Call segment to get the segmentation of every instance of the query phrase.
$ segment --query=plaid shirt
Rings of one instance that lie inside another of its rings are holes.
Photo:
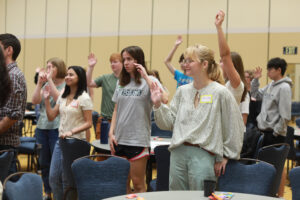
[[[6,104],[4,107],[0,108],[0,121],[5,117],[18,121],[4,133],[0,135],[0,145],[7,145],[18,146],[20,142],[19,138],[20,134],[20,127],[24,116],[26,104],[27,96],[27,91],[25,79],[24,75],[18,67],[16,62],[7,65],[7,67],[10,78],[12,85],[12,91]],[[1,96],[6,94],[0,94]]]

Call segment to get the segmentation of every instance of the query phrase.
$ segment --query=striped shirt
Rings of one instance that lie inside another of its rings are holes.
[[[17,146],[20,142],[19,138],[20,134],[20,127],[24,116],[26,104],[27,96],[27,91],[25,79],[24,75],[18,67],[16,61],[7,65],[7,67],[11,82],[12,86],[12,91],[9,96],[8,100],[5,106],[0,109],[0,120],[2,120],[5,116],[13,120],[17,120],[18,121],[12,125],[6,132],[0,135],[0,145],[6,145]],[[5,94],[0,94],[1,96]]]

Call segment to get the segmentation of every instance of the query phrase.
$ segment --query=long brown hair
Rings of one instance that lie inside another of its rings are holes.
[[[123,53],[126,52],[132,57],[136,60],[137,63],[142,65],[145,69],[148,75],[148,72],[145,61],[144,53],[142,49],[140,47],[136,46],[131,46],[124,48],[121,52],[122,57],[123,55]],[[120,74],[120,84],[121,86],[125,86],[128,84],[129,84],[131,78],[129,73],[126,70],[124,66]],[[137,84],[141,84],[141,76],[139,72],[135,69],[134,68],[134,73],[135,81]],[[124,65],[124,59],[123,61],[123,67]]]
[[[238,73],[239,73],[241,81],[242,81],[244,85],[244,89],[241,100],[242,103],[245,99],[247,93],[247,89],[244,70],[243,62],[241,56],[236,52],[231,52],[231,58],[234,66]]]

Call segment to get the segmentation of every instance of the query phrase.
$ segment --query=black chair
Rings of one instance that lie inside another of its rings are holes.
[[[162,130],[156,125],[155,121],[151,122],[151,136],[156,136],[170,138],[172,137],[172,131]]]
[[[244,193],[260,195],[271,196],[270,189],[271,191],[272,184],[276,175],[276,170],[274,166],[270,164],[263,161],[253,160],[254,164],[244,164],[245,160],[248,163],[252,159],[242,159],[239,161],[233,160],[229,160],[226,167],[225,174],[219,177],[218,182],[217,190],[222,191],[226,191]]]
[[[111,197],[126,194],[127,182],[128,177],[129,173],[130,165],[129,161],[123,158],[110,155],[106,155],[101,155],[86,156],[81,158],[74,161],[72,165],[72,170],[76,184],[78,195],[78,200],[97,200]],[[95,159],[99,161],[96,161],[90,159]]]
[[[87,142],[87,141],[72,137],[67,138],[69,139],[59,139],[59,143],[62,153],[62,161],[63,173],[66,175],[68,183],[67,182],[68,188],[65,188],[64,194],[64,198],[67,199],[72,199],[76,198],[77,194],[76,193],[76,188],[74,179],[71,168],[73,161],[81,157],[85,156],[90,155],[91,144]]]
[[[289,176],[292,192],[292,199],[295,200],[299,200],[300,196],[300,167],[296,167],[294,168],[290,171]]]
[[[290,165],[290,161],[291,163],[291,168],[293,168],[294,164],[294,162],[300,162],[300,150],[295,148],[294,139],[294,128],[293,128],[289,126],[287,128],[287,134],[285,139],[285,143],[289,144],[290,145],[290,149],[287,158],[287,174],[289,173]]]
[[[8,149],[10,150],[4,150],[0,151],[0,181],[3,183],[5,179],[8,175],[11,164],[15,153],[13,149]]]
[[[276,176],[272,187],[270,192],[272,196],[276,196],[277,193],[280,185],[282,174],[284,167],[285,162],[290,148],[288,144],[282,143],[281,144],[277,144],[266,146],[260,149],[258,155],[258,159],[264,161],[273,165],[276,169]]]
[[[4,200],[39,200],[43,199],[43,190],[42,185],[43,187],[42,179],[39,175],[32,173],[17,172],[17,173],[12,174],[6,178],[3,184],[3,191],[4,196],[3,197]],[[16,178],[19,180],[15,181],[11,181]]]
[[[292,104],[291,113],[292,117],[300,116],[300,102],[292,102]]]
[[[150,186],[152,191],[168,191],[169,189],[169,178],[170,158],[170,153],[168,149],[169,145],[161,145],[163,146],[158,146],[154,149],[157,167],[157,179],[153,180],[150,182]]]

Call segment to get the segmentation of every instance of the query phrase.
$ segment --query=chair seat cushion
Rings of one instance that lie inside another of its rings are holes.
[[[36,138],[34,137],[20,137],[20,141],[21,143],[24,142],[36,142]]]

